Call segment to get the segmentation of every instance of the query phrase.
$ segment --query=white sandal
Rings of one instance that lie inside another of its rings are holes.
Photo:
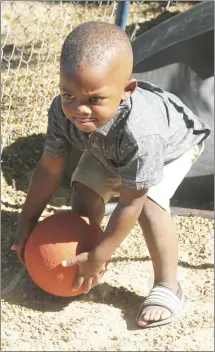
[[[140,327],[144,328],[148,328],[155,327],[168,324],[180,318],[185,311],[188,305],[187,299],[184,295],[183,290],[181,285],[179,283],[179,290],[176,296],[170,289],[163,286],[155,286],[151,291],[148,296],[143,303],[141,307],[137,316],[137,323]],[[140,318],[142,314],[143,309],[149,306],[156,306],[168,309],[171,313],[171,317],[164,319],[150,323],[150,322],[146,325],[142,325]]]

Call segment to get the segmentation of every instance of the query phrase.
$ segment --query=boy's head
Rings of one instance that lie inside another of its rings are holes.
[[[103,22],[92,21],[84,23],[73,30],[67,37],[63,45],[60,61],[60,84],[62,108],[67,118],[71,120],[79,129],[85,132],[94,132],[114,117],[120,103],[128,98],[136,88],[136,80],[130,78],[133,66],[133,56],[131,44],[126,34],[121,28],[114,25]]]

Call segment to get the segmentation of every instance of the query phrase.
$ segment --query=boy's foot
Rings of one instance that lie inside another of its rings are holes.
[[[186,299],[183,293],[181,285],[179,283],[179,288],[176,294],[170,289],[163,286],[158,286],[160,285],[155,286],[148,296],[145,300],[137,317],[137,324],[144,328],[149,327],[153,327],[170,323],[179,317],[183,313],[186,301]]]

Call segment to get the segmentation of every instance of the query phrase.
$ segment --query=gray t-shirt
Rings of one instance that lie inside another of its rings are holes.
[[[163,168],[165,164],[179,157],[194,146],[208,137],[210,133],[209,127],[186,107],[179,98],[147,82],[138,82],[138,87],[132,96],[119,106],[117,114],[110,121],[93,133],[86,133],[79,130],[72,122],[67,119],[62,110],[60,96],[55,97],[49,111],[48,124],[45,147],[45,152],[50,156],[55,157],[67,153],[71,147],[71,144],[81,151],[90,151],[99,163],[114,174],[120,174],[122,181],[122,185],[138,189],[149,188],[161,182],[163,174]]]

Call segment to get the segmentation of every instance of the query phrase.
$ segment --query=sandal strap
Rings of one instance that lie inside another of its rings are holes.
[[[142,309],[146,307],[147,306],[159,306],[168,309],[172,314],[176,316],[180,316],[183,312],[183,305],[184,299],[183,292],[181,288],[182,295],[181,299],[169,289],[165,287],[161,286],[155,286],[145,300],[143,304]]]

